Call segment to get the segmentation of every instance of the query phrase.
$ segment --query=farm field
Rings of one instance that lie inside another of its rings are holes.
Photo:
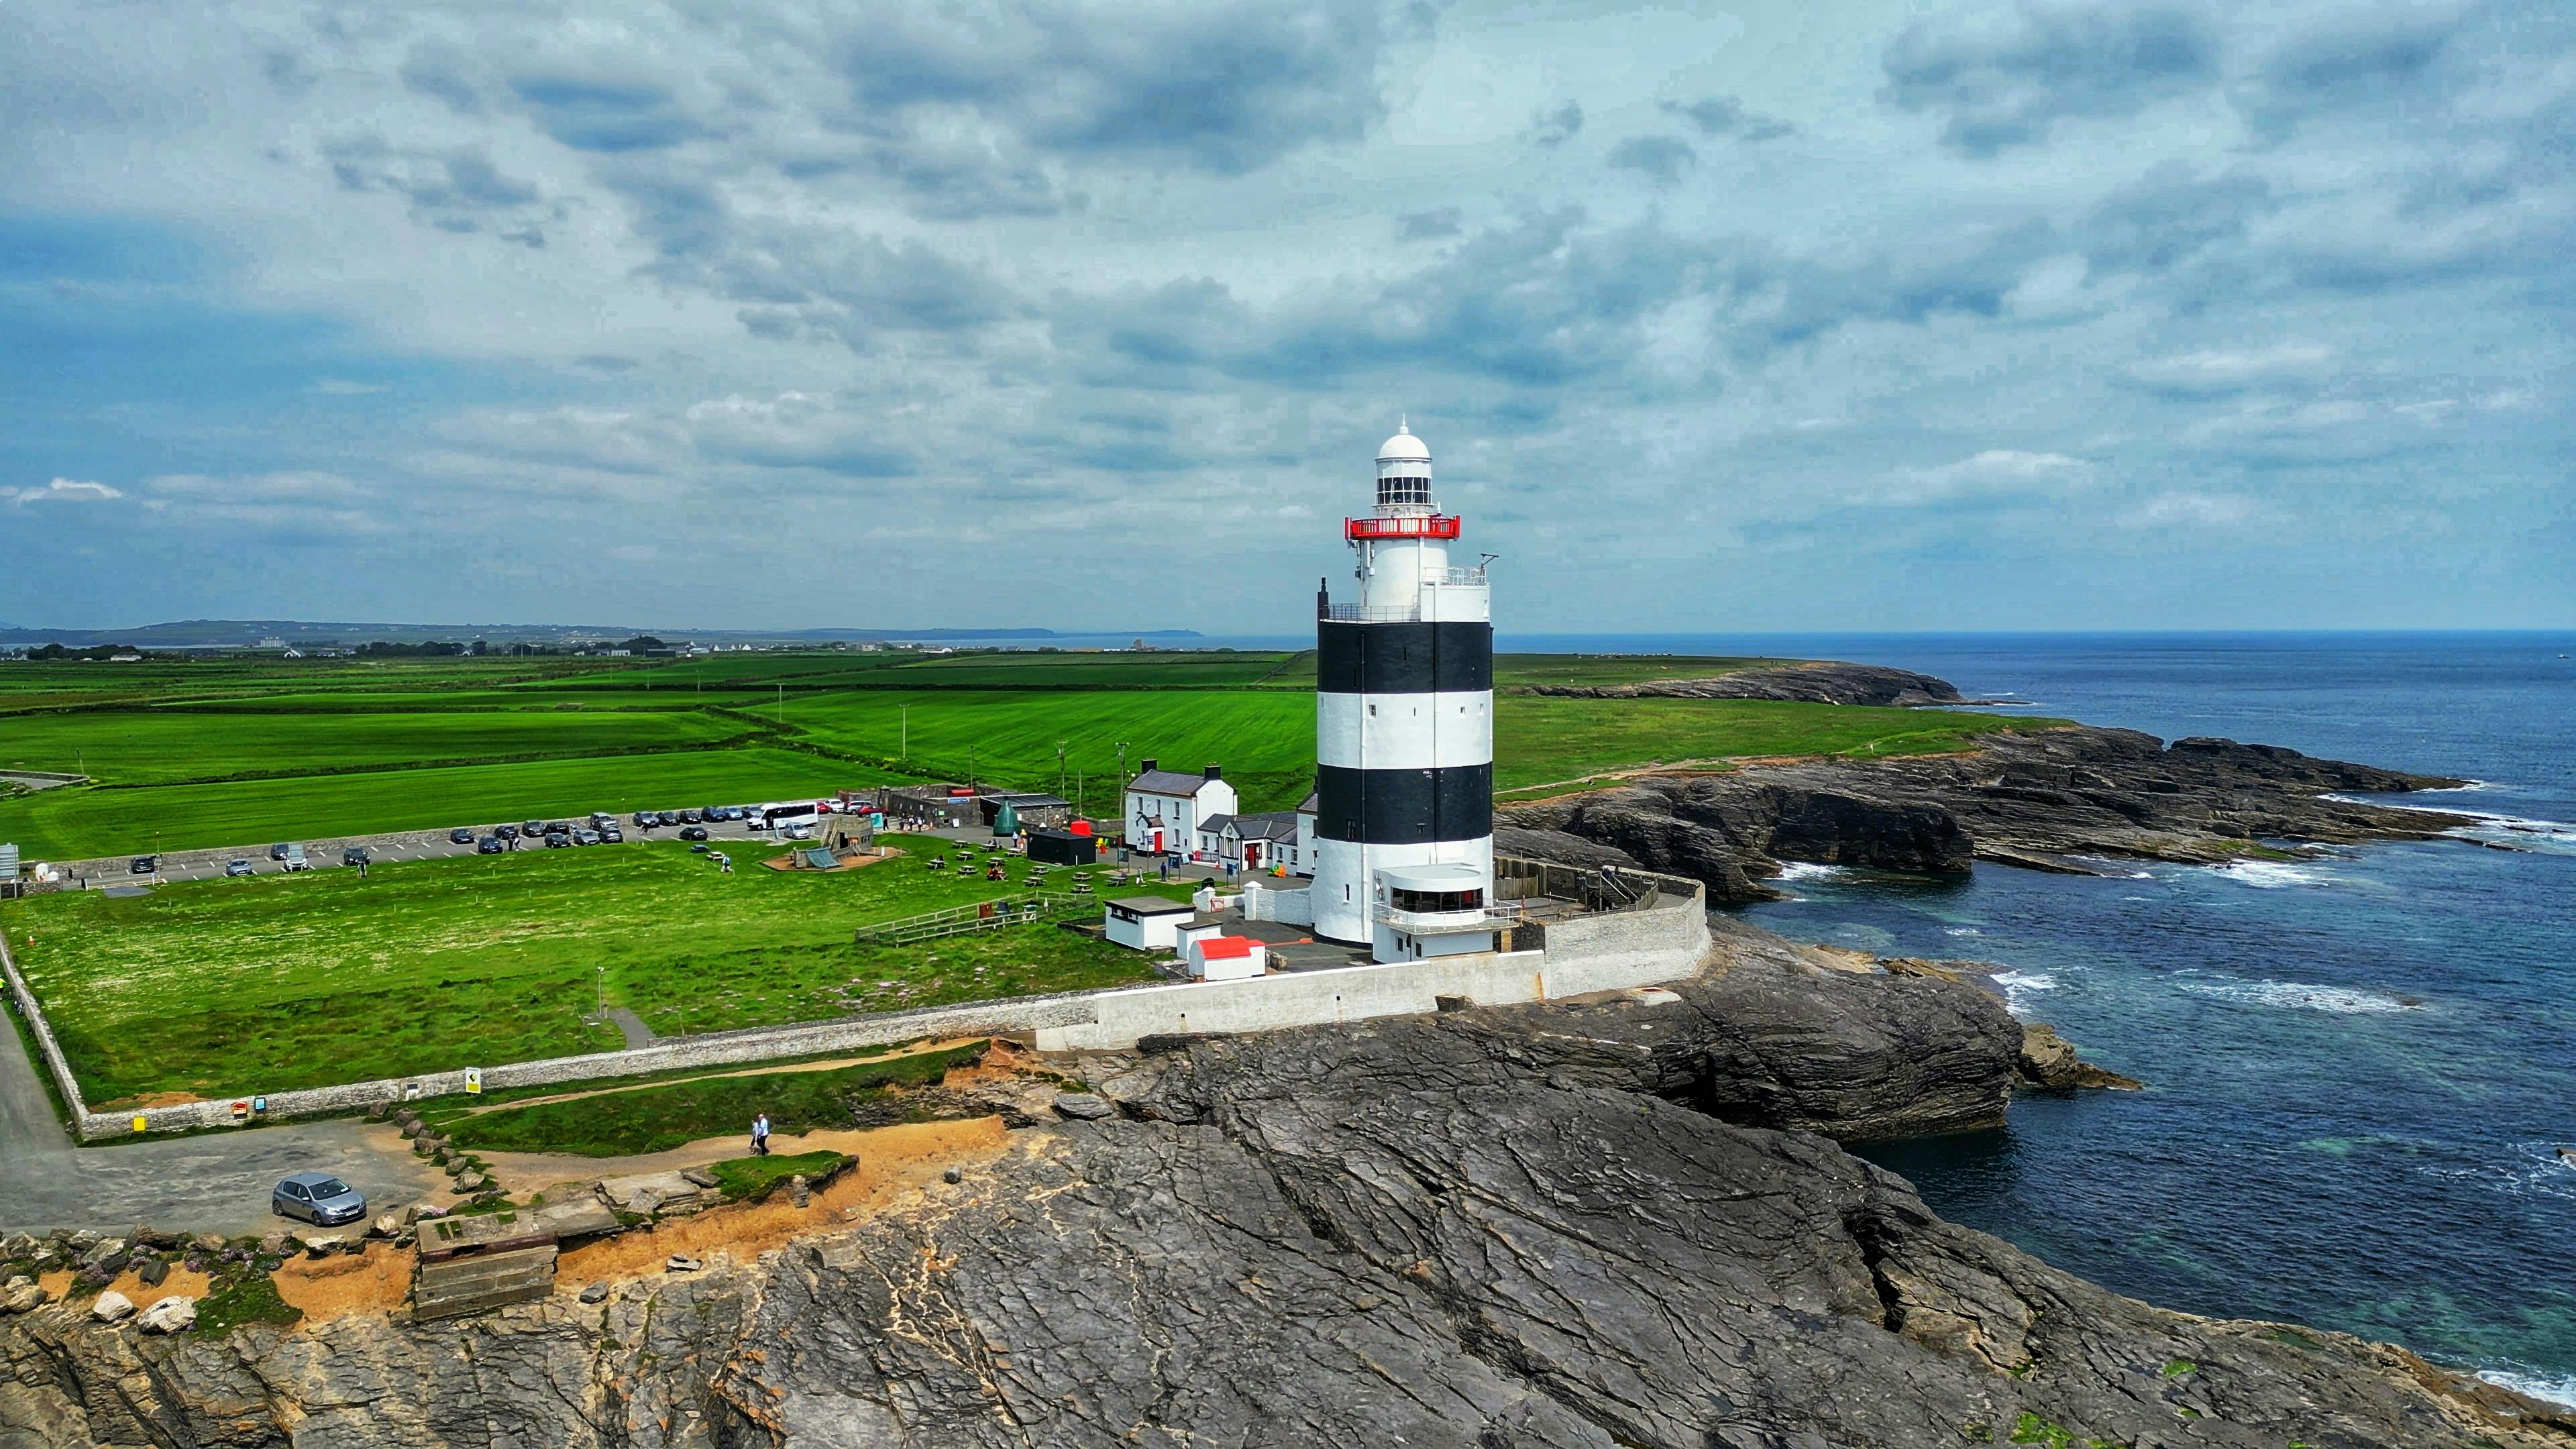
[[[405,769],[129,789],[69,788],[0,800],[0,840],[15,840],[29,859],[69,860],[134,852],[225,846],[546,817],[794,797],[899,779],[884,770],[776,748],[737,748],[441,768]]]
[[[757,727],[706,712],[648,711],[463,710],[401,713],[205,712],[158,709],[143,711],[82,711],[21,716],[0,723],[0,768],[86,773],[105,784],[130,785],[225,779],[247,774],[291,775],[530,758],[673,751],[751,735]]]
[[[0,904],[0,918],[92,1105],[171,1094],[260,1092],[616,1048],[615,1029],[583,1022],[602,992],[665,1036],[838,1016],[860,1011],[1120,984],[1148,978],[1142,956],[1041,925],[898,948],[852,945],[859,924],[993,898],[1016,888],[926,868],[947,842],[889,838],[914,853],[849,873],[768,872],[741,850],[730,876],[675,843],[433,859],[381,866],[364,879],[347,872],[176,883],[134,899],[71,891]]]

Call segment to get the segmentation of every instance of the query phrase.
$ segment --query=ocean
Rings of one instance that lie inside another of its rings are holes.
[[[1584,637],[1507,641],[1507,647],[1785,653],[1909,667],[1948,678],[1969,695],[2026,698],[2040,712],[2174,736],[2212,734],[2479,782],[2405,803],[2461,812],[2460,841],[2363,845],[2314,861],[2205,868],[2123,863],[2114,879],[2077,879],[1980,865],[1969,879],[1939,881],[1833,868],[1793,867],[1795,900],[1747,908],[1748,918],[1788,936],[1896,954],[1995,961],[2015,1012],[2054,1024],[2093,1061],[2148,1083],[2146,1092],[2022,1097],[2002,1130],[1874,1147],[1867,1155],[1912,1180],[1935,1209],[2123,1293],[2200,1314],[2281,1319],[2388,1340],[2527,1392],[2576,1404],[2576,1166],[2557,1155],[2576,1135],[2576,660],[2576,634]]]
[[[1499,650],[1809,656],[1921,669],[1974,696],[2028,700],[2027,710],[2173,737],[2211,734],[2479,782],[2469,790],[2402,797],[2405,804],[2461,812],[2460,840],[2341,848],[2321,860],[2208,868],[2122,863],[2114,879],[2071,878],[1980,865],[1968,879],[1936,880],[1802,865],[1784,883],[1798,899],[1748,908],[1747,917],[1783,935],[1894,954],[1991,960],[2015,1012],[2051,1022],[2095,1062],[2148,1083],[2146,1092],[2022,1097],[2004,1130],[1869,1148],[1949,1219],[1993,1233],[2094,1281],[2157,1304],[2215,1316],[2281,1319],[2392,1341],[2521,1390],[2576,1405],[2576,1167],[2556,1152],[2576,1145],[2576,661],[2576,631],[2554,634],[1500,635]],[[1300,635],[1190,640],[1195,647],[1308,647]]]

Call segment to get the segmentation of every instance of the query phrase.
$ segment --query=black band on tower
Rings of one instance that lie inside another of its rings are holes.
[[[1334,840],[1372,844],[1409,844],[1480,839],[1492,834],[1492,765],[1484,763],[1443,768],[1366,770],[1332,766],[1318,767],[1316,835]]]
[[[1487,691],[1492,688],[1492,626],[1489,622],[1361,623],[1324,620],[1318,622],[1318,693],[1413,694]]]

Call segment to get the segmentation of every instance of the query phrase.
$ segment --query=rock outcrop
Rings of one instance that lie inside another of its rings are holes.
[[[1923,706],[1966,703],[1954,685],[1933,676],[1895,668],[1834,662],[1815,662],[1749,669],[1710,678],[1657,680],[1606,686],[1529,686],[1525,692],[1542,695],[1605,698],[1647,697],[1774,700],[1848,705]]]
[[[1498,840],[1544,858],[1557,840],[1613,849],[1644,866],[1699,878],[1721,902],[1766,899],[1783,860],[1952,873],[1980,860],[2089,874],[2085,857],[2129,857],[2207,864],[2241,856],[2263,840],[2325,843],[2438,836],[2462,823],[2457,816],[2330,798],[2336,792],[2391,793],[2455,786],[2464,782],[2308,757],[2293,750],[2198,737],[2166,745],[2134,730],[2064,727],[1994,735],[1972,752],[1881,760],[1829,759],[1705,774],[1643,777],[1620,787],[1511,807],[1498,812]]]
[[[2354,1338],[2269,1325],[2214,1323],[2125,1300],[1931,1214],[1904,1181],[1845,1153],[1829,1139],[1993,1120],[2016,1076],[2022,1031],[1976,988],[1941,977],[1821,969],[1797,947],[1731,940],[1722,969],[1670,992],[1168,1044],[1085,1069],[1113,1115],[1050,1122],[898,1207],[745,1262],[678,1260],[607,1292],[564,1293],[455,1326],[343,1317],[323,1329],[144,1338],[47,1307],[0,1322],[0,1442],[54,1449],[106,1443],[380,1446],[1106,1446],[1142,1443],[1500,1445],[1768,1449],[1985,1443],[2571,1449],[2570,1417]]]

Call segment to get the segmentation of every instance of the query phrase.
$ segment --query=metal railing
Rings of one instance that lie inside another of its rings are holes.
[[[1422,618],[1422,611],[1418,605],[1366,606],[1351,604],[1324,604],[1319,607],[1319,619],[1341,622],[1419,622]]]
[[[857,944],[906,945],[952,936],[1052,920],[1098,908],[1097,900],[1034,894],[985,901],[859,927],[853,934]]]
[[[1437,585],[1482,587],[1487,585],[1487,572],[1483,567],[1465,568],[1452,567],[1436,571],[1427,576],[1427,581]]]

